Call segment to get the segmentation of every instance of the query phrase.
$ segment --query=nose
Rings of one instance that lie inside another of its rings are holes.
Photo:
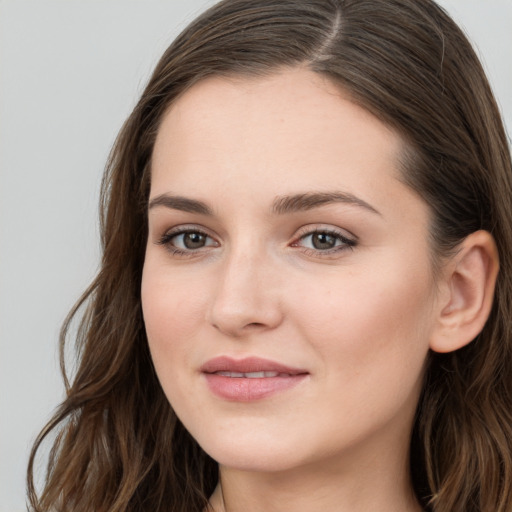
[[[276,328],[282,322],[283,314],[279,296],[277,274],[267,258],[251,254],[238,253],[230,255],[222,264],[222,268],[217,277],[214,297],[210,305],[207,319],[211,325],[224,334],[233,337],[239,338],[258,331],[264,331]]]

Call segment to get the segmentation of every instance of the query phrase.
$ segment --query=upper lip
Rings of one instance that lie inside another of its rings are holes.
[[[309,373],[306,370],[292,367],[267,359],[256,357],[248,357],[241,359],[236,359],[226,356],[220,356],[212,359],[203,364],[200,369],[203,373],[230,372],[244,373],[268,371],[269,372],[278,372],[284,374],[296,375]]]

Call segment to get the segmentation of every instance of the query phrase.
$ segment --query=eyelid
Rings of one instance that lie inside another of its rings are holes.
[[[353,243],[357,243],[359,238],[348,230],[331,225],[325,224],[309,224],[298,229],[294,236],[294,240],[298,240],[304,236],[320,232],[321,233],[329,233],[344,239]]]
[[[165,230],[160,238],[166,237],[170,237],[189,232],[197,232],[205,235],[211,238],[215,238],[209,231],[202,227],[197,225],[191,224],[181,224]]]

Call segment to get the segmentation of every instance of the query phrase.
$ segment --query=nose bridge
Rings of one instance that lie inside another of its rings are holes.
[[[246,243],[233,244],[232,248],[227,251],[219,269],[217,280],[216,292],[211,305],[210,316],[210,321],[217,329],[235,336],[239,336],[256,328],[262,329],[275,327],[280,323],[281,315],[275,280],[274,264],[265,247],[253,240]]]

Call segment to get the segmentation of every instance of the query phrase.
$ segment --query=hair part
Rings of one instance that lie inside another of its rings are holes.
[[[103,252],[101,272],[66,320],[61,335],[62,352],[71,320],[84,311],[76,342],[79,363],[65,400],[37,440],[31,454],[28,480],[30,502],[34,511],[204,511],[218,478],[217,465],[196,443],[178,420],[161,389],[150,358],[140,305],[140,287],[147,233],[147,208],[153,145],[164,114],[183,92],[208,76],[264,76],[284,67],[306,66],[335,83],[356,102],[399,133],[408,147],[402,156],[402,178],[432,209],[431,237],[434,263],[455,249],[466,236],[479,229],[490,231],[497,243],[501,268],[491,315],[482,333],[470,345],[451,354],[431,354],[411,442],[411,471],[416,494],[426,508],[436,512],[504,512],[512,509],[512,196],[510,151],[500,114],[481,65],[463,33],[440,7],[430,0],[226,0],[209,9],[182,32],[163,55],[137,105],[123,127],[110,155],[102,186],[100,215]],[[49,462],[45,488],[38,497],[33,481],[34,460],[38,449],[50,432],[59,430]]]

